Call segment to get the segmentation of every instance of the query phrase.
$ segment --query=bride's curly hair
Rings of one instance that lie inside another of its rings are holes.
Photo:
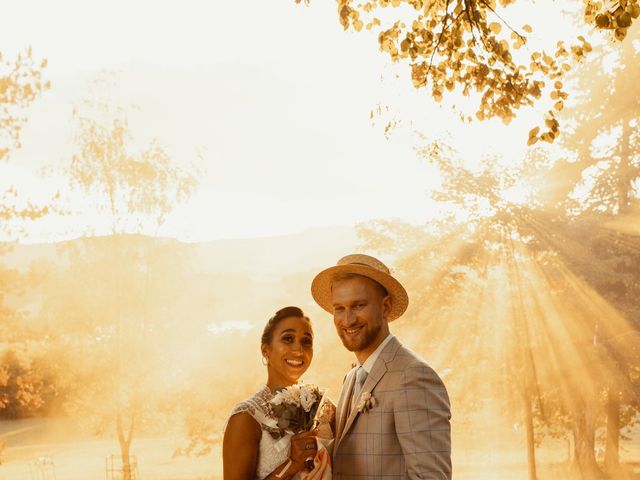
[[[299,307],[293,306],[287,306],[277,311],[267,322],[264,328],[261,339],[261,343],[264,344],[270,345],[273,339],[273,333],[278,324],[285,318],[292,317],[302,318],[309,322],[310,320]]]

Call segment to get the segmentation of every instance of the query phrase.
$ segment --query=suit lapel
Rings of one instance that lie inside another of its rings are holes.
[[[337,409],[336,433],[335,438],[339,439],[343,431],[347,416],[347,412],[351,399],[353,389],[355,382],[355,367],[346,375]]]
[[[366,379],[361,392],[368,392],[372,393],[375,387],[387,371],[387,363],[393,359],[400,345],[399,341],[394,336],[380,353],[369,374]],[[355,407],[350,413],[344,424],[344,428],[337,429],[336,444],[334,448],[338,447],[342,439],[350,429],[359,413]],[[355,369],[350,372],[351,376],[351,384],[347,401],[351,401],[351,394],[355,380]],[[345,416],[345,409],[348,404],[343,404],[342,413],[341,417]],[[358,399],[354,400],[357,404]]]

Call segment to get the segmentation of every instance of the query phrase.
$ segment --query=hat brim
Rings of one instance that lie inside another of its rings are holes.
[[[407,293],[403,286],[392,276],[374,268],[364,265],[347,264],[330,267],[320,272],[313,280],[311,286],[311,292],[314,299],[319,306],[329,313],[333,313],[333,306],[331,288],[332,279],[337,275],[346,274],[354,274],[363,276],[371,279],[382,285],[387,291],[391,297],[391,310],[387,317],[387,321],[392,321],[398,318],[406,311],[409,302]]]

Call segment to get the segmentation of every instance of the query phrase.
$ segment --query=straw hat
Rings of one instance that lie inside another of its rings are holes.
[[[391,296],[391,309],[387,321],[395,320],[404,313],[408,305],[408,295],[404,288],[390,273],[389,269],[379,260],[371,256],[360,254],[351,254],[340,259],[335,266],[326,269],[319,273],[314,279],[311,286],[311,292],[314,299],[321,307],[329,313],[333,313],[331,287],[332,279],[339,274],[357,274],[371,279],[382,285]]]

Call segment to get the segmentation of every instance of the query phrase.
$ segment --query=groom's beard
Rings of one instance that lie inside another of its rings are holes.
[[[338,331],[339,336],[343,344],[347,350],[354,352],[362,351],[374,343],[378,336],[382,327],[382,323],[376,324],[378,325],[364,326],[356,336],[348,335],[341,327]]]

